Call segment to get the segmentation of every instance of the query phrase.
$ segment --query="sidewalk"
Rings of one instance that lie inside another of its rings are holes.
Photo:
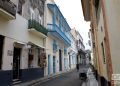
[[[31,86],[38,83],[42,83],[47,81],[53,78],[55,78],[63,74],[65,74],[69,72],[71,72],[75,69],[72,69],[68,71],[63,71],[58,73],[49,75],[42,78],[41,78],[27,82],[23,83],[21,83],[13,86]]]

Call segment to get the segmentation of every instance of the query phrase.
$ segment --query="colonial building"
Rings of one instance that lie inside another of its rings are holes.
[[[73,33],[70,33],[71,47],[70,46],[68,50],[69,58],[69,69],[75,69],[76,68],[77,60],[77,56],[78,52],[76,44],[76,38],[71,34]]]
[[[46,66],[45,43],[47,35],[47,31],[44,27],[44,10],[45,0],[0,0],[0,85],[3,86],[7,86],[12,84],[13,81],[14,83],[14,84],[22,81],[23,82],[24,82],[39,78],[44,76],[44,67]]]
[[[69,38],[69,34],[71,29],[68,24],[66,20],[58,7],[55,3],[54,0],[47,0],[45,10],[46,17],[45,18],[45,24],[48,30],[48,38],[46,40],[46,50],[47,62],[46,73],[44,74],[49,75],[59,73],[68,69],[69,67],[69,62],[68,47],[72,46],[71,45],[71,40]]]
[[[114,86],[115,82],[113,82],[112,78],[112,74],[119,74],[120,72],[120,67],[119,69],[120,61],[119,63],[120,51],[120,45],[119,47],[120,39],[119,29],[120,25],[119,23],[120,21],[120,16],[119,18],[120,13],[119,9],[120,9],[119,3],[120,5],[120,0],[82,0],[82,4],[84,17],[86,21],[91,21],[91,29],[92,37],[93,47],[94,59],[95,67],[97,70],[100,77],[99,76],[99,81],[101,81],[101,86]]]
[[[76,45],[78,53],[77,56],[77,63],[84,65],[86,64],[85,50],[85,45],[84,47],[83,39],[79,32],[75,29],[75,28],[71,30],[71,32],[73,36],[76,40]]]

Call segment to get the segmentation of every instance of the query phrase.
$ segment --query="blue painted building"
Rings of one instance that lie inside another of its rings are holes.
[[[70,46],[71,44],[71,42],[69,38],[67,37],[69,37],[68,34],[70,31],[71,30],[67,22],[59,9],[56,4],[47,4],[47,5],[49,9],[50,10],[51,10],[53,14],[52,17],[52,22],[47,24],[49,25],[48,26],[49,34],[51,34],[55,36],[61,40],[62,39],[66,45]]]
[[[48,31],[48,37],[46,41],[46,45],[47,51],[46,51],[48,59],[47,62],[46,75],[57,73],[61,71],[64,71],[66,69],[66,65],[68,65],[69,56],[67,51],[68,49],[71,45],[71,41],[69,37],[70,37],[69,34],[71,29],[69,25],[64,17],[62,13],[58,7],[55,3],[47,3],[46,12],[47,17],[46,18],[46,24]]]

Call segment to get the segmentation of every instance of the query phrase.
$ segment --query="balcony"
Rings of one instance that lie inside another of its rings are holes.
[[[62,32],[60,28],[55,24],[48,24],[48,26],[49,34],[50,34],[58,38],[59,39],[64,41],[66,45],[70,46],[71,45],[71,41],[70,40],[64,33],[65,32]]]
[[[1,16],[9,20],[15,19],[16,15],[16,11],[17,9],[16,5],[9,0],[0,0],[0,16]]]
[[[44,27],[38,22],[36,20],[30,19],[28,22],[28,28],[30,32],[32,32],[37,35],[37,34],[42,37],[45,38],[47,37],[47,32],[48,32],[46,28]]]

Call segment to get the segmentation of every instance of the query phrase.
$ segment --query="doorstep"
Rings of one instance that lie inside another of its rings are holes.
[[[37,79],[23,83],[17,84],[13,86],[31,86],[38,83],[42,83],[54,78],[58,77],[63,74],[70,72],[71,72],[75,69],[72,69],[68,71],[62,71],[58,73],[45,76],[42,78]]]

